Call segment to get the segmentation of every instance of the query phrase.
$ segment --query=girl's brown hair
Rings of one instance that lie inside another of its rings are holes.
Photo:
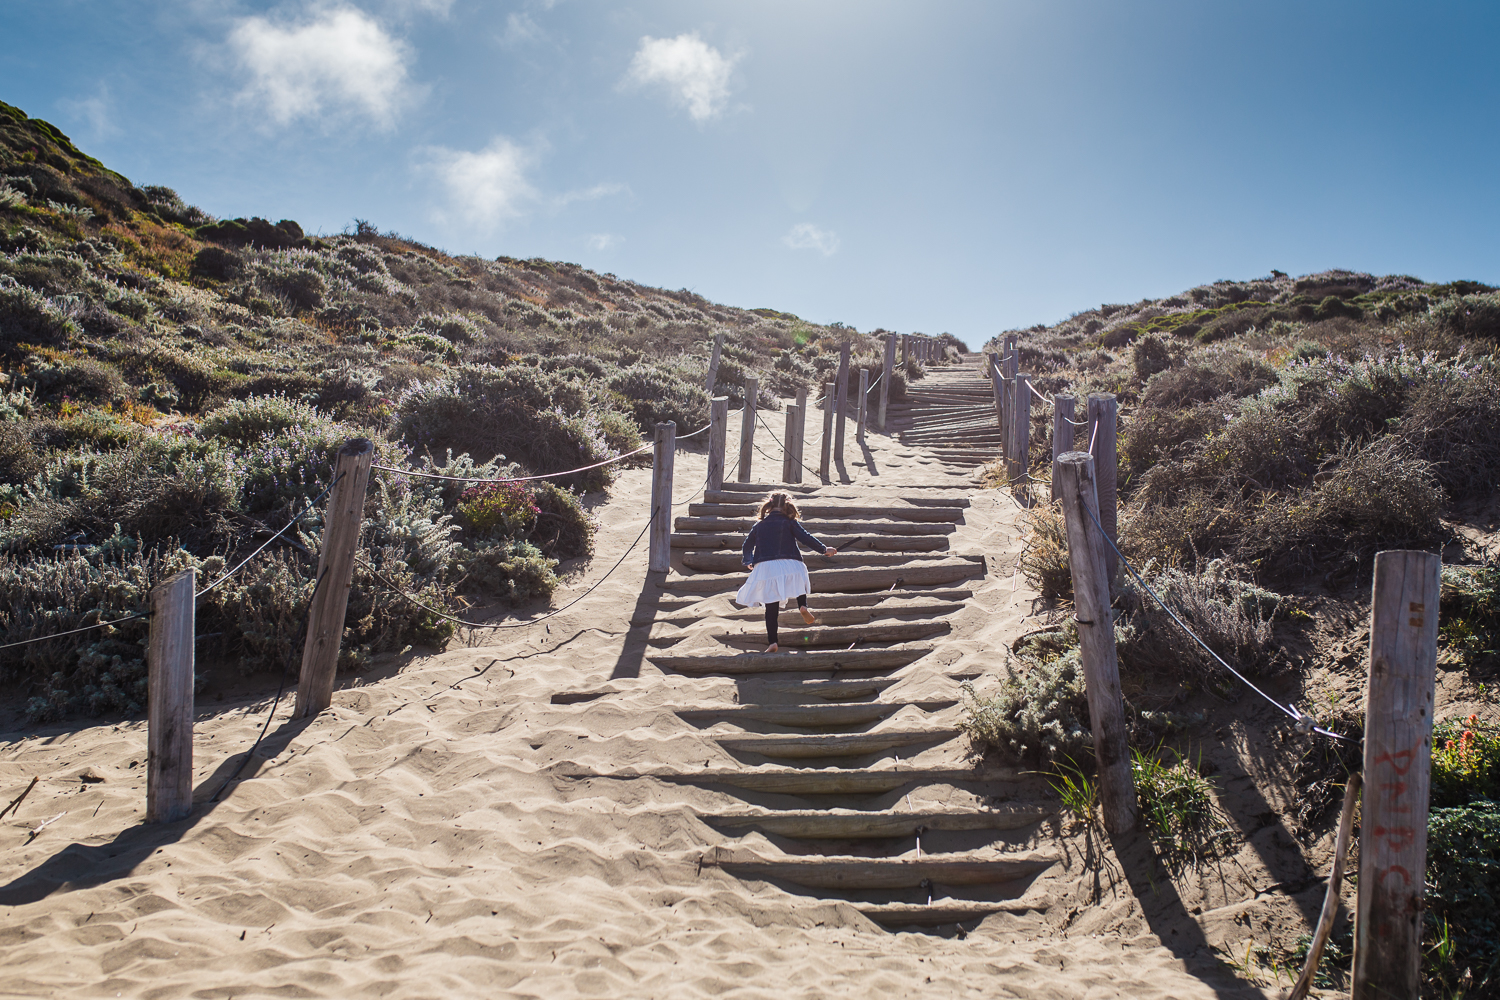
[[[764,519],[769,512],[777,511],[794,520],[799,518],[799,512],[795,504],[786,492],[772,492],[759,508],[758,519]]]

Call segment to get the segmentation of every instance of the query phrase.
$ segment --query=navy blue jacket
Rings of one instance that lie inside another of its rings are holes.
[[[803,561],[798,545],[799,542],[822,553],[827,547],[799,523],[778,511],[772,511],[752,528],[743,546],[741,562],[750,565],[777,559],[795,559]]]

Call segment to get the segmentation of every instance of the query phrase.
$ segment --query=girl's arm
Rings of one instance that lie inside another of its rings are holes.
[[[763,522],[758,522],[751,529],[748,534],[742,548],[742,564],[748,567],[751,566],[751,561],[756,534]]]
[[[805,529],[799,521],[793,521],[794,535],[797,541],[815,550],[822,550],[824,554],[830,557],[836,553],[835,549],[827,546]]]

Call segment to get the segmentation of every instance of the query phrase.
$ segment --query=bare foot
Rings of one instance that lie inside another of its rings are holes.
[[[770,653],[775,653],[779,651],[778,644],[774,643],[768,646],[765,652]]]
[[[817,620],[809,609],[805,606],[800,606],[799,609],[803,621],[809,626],[817,624]]]

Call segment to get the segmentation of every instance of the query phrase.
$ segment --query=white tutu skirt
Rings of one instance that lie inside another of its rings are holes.
[[[735,597],[735,602],[744,607],[751,607],[773,604],[810,593],[810,576],[804,563],[799,559],[774,559],[755,564],[745,584],[740,588]]]

